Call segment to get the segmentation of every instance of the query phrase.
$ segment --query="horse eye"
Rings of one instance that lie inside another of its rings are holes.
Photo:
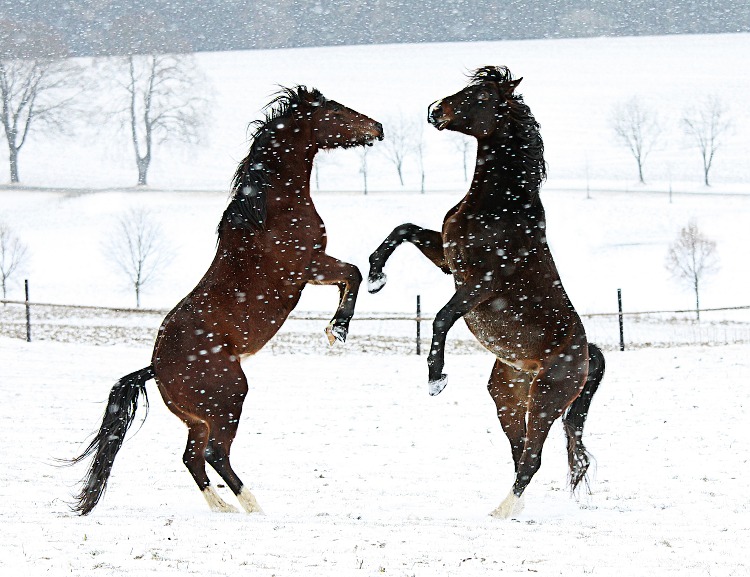
[[[478,93],[477,98],[479,101],[485,101],[489,100],[489,93],[485,91],[482,91]]]

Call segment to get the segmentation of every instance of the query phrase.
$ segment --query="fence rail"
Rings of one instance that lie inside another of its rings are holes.
[[[152,343],[161,320],[169,309],[150,309],[36,302],[27,300],[0,300],[0,335],[20,338],[101,344],[130,343],[135,344]],[[750,342],[750,305],[700,309],[701,321],[695,319],[696,310],[686,309],[610,312],[582,314],[589,339],[610,350],[624,347],[665,346],[688,344],[725,344]],[[368,313],[356,315],[352,321],[352,329],[345,347],[327,348],[322,330],[332,315],[312,311],[292,313],[277,336],[267,347],[273,352],[300,352],[338,354],[347,351],[421,353],[421,322],[432,322],[434,315],[422,313],[421,306],[413,313]],[[462,322],[451,331],[449,340],[453,351],[476,351],[482,349]],[[623,337],[618,324],[621,319],[626,319]],[[738,313],[730,319],[725,318],[727,312]]]

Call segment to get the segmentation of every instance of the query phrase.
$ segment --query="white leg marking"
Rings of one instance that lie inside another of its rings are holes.
[[[443,374],[439,380],[433,381],[428,381],[428,391],[431,396],[435,396],[439,394],[444,389],[448,382],[447,375]]]
[[[256,513],[264,515],[265,514],[254,496],[250,491],[250,490],[243,486],[240,492],[237,496],[238,500],[244,509],[247,513]]]
[[[202,492],[211,510],[215,512],[230,513],[236,513],[237,509],[233,506],[225,502],[218,494],[212,486],[207,486]]]
[[[495,510],[490,513],[491,516],[502,519],[507,519],[520,513],[524,507],[524,496],[523,494],[519,497],[514,494],[512,490],[503,501]]]

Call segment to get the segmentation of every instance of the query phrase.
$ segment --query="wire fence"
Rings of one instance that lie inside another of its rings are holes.
[[[160,324],[168,309],[141,309],[58,304],[11,300],[0,300],[0,335],[21,339],[106,345],[125,344],[140,345],[153,343]],[[688,345],[720,345],[750,342],[750,306],[701,309],[699,322],[695,310],[663,310],[632,312],[611,312],[581,315],[590,341],[595,342],[607,350]],[[264,348],[273,353],[329,354],[336,355],[354,352],[420,354],[429,343],[433,314],[423,313],[418,305],[414,313],[359,313],[353,318],[346,344],[329,347],[324,331],[332,315],[313,311],[292,313],[277,335]],[[483,349],[463,323],[457,323],[448,335],[451,352],[475,352]]]

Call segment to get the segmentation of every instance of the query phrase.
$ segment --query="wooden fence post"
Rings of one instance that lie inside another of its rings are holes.
[[[623,317],[622,296],[622,292],[620,288],[617,289],[618,301],[618,311],[619,329],[620,347],[620,351],[625,351],[624,334],[624,321]]]
[[[421,296],[417,294],[416,301],[416,352],[417,356],[421,355]]]
[[[30,313],[29,290],[29,283],[28,279],[25,279],[25,302],[26,324],[26,341],[31,343],[31,330]]]

